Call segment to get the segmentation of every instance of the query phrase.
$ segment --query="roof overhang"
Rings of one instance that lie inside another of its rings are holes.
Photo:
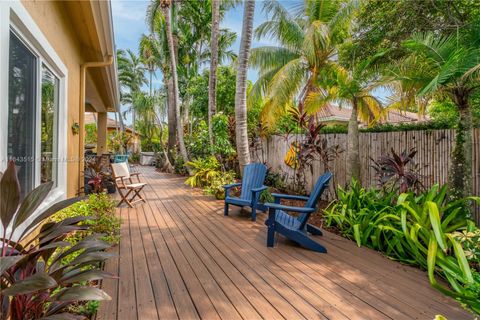
[[[88,69],[87,81],[90,80],[96,91],[92,93],[87,84],[87,102],[90,102],[97,112],[115,111],[119,105],[119,87],[118,83],[116,53],[111,5],[110,1],[96,0],[89,1],[65,1],[64,4],[68,10],[72,25],[76,31],[76,35],[80,42],[80,49],[84,58],[84,62],[98,62],[107,61],[109,56],[113,56],[113,64],[106,67],[92,68]],[[89,100],[98,100],[96,104]],[[89,94],[93,97],[89,99]]]

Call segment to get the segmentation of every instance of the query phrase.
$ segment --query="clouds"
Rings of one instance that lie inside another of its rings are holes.
[[[149,1],[131,0],[128,1],[124,0],[112,0],[112,10],[115,38],[117,48],[126,49],[130,49],[136,52],[138,51],[138,41],[143,33],[149,33],[145,21],[145,16]]]

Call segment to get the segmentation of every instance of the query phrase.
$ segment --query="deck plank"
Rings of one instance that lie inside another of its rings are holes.
[[[444,296],[429,286],[427,276],[423,271],[396,263],[367,248],[359,248],[352,242],[329,233],[317,238],[327,247],[329,254],[318,254],[298,247],[278,236],[275,249],[265,247],[266,228],[263,224],[266,214],[259,214],[257,223],[252,223],[244,212],[234,209],[228,217],[223,217],[223,202],[215,200],[185,186],[183,177],[159,173],[150,167],[137,167],[149,185],[145,190],[147,202],[132,209],[124,208],[117,210],[123,219],[120,244],[118,248],[119,258],[106,261],[105,270],[119,274],[120,278],[103,280],[102,286],[112,297],[112,301],[102,302],[96,319],[292,319],[433,319],[437,313],[452,319],[469,319],[474,318],[453,300]]]

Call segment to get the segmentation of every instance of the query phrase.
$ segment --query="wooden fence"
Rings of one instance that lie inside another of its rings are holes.
[[[448,174],[451,163],[450,155],[454,145],[455,130],[432,130],[371,133],[360,133],[360,146],[361,180],[364,186],[375,186],[377,182],[371,159],[377,159],[382,155],[387,154],[392,148],[397,152],[416,147],[417,153],[415,160],[419,165],[423,181],[426,186],[430,186],[436,183],[442,184],[447,182]],[[252,153],[253,161],[264,162],[275,172],[281,172],[287,180],[291,182],[295,174],[294,170],[284,163],[284,158],[292,142],[302,137],[295,135],[286,136],[273,136],[266,140],[261,141]],[[339,185],[343,186],[347,183],[346,172],[346,156],[347,134],[326,134],[322,136],[327,140],[327,146],[333,146],[338,145],[342,151],[329,165],[330,169],[334,174],[334,180],[330,191],[327,197],[332,198],[334,194],[333,186]],[[474,195],[480,195],[480,129],[473,129],[473,155],[472,182]],[[311,172],[307,172],[307,191],[309,191],[316,178],[326,169],[320,160],[315,160]],[[480,225],[480,207],[475,210],[476,220]]]

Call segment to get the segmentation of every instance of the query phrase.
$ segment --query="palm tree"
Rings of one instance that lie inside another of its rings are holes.
[[[264,96],[265,105],[262,111],[262,123],[268,129],[273,129],[277,118],[285,113],[287,105],[295,103],[302,114],[306,97],[316,88],[312,85],[318,76],[320,71],[334,59],[337,52],[335,47],[344,40],[354,3],[345,3],[327,0],[307,1],[303,5],[298,7],[297,13],[284,7],[275,0],[264,1],[264,11],[271,13],[271,19],[263,23],[255,29],[256,38],[268,37],[273,39],[279,44],[275,46],[265,46],[252,49],[251,65],[259,69],[259,77],[255,84],[249,97],[253,101]]]
[[[208,131],[209,135],[210,145],[213,146],[213,141],[212,120],[213,116],[216,112],[216,81],[217,83],[216,75],[218,60],[218,39],[220,16],[220,0],[212,0],[212,23],[210,44],[211,50],[210,68],[209,81],[209,90],[208,94],[209,98],[208,105]]]
[[[176,114],[173,99],[173,83],[170,74],[170,56],[166,32],[165,19],[164,15],[159,11],[160,4],[160,0],[155,0],[148,6],[146,19],[150,29],[151,34],[154,36],[154,40],[147,42],[151,47],[153,54],[157,58],[162,75],[164,86],[167,90],[168,120],[168,150],[170,159],[174,160],[171,151],[176,149],[177,140],[176,131]]]
[[[358,118],[370,125],[383,116],[383,111],[382,104],[372,93],[374,89],[381,85],[377,75],[373,72],[371,66],[372,60],[366,60],[361,63],[350,70],[348,70],[337,64],[333,63],[319,73],[318,81],[314,81],[314,87],[307,96],[305,103],[306,111],[312,115],[328,103],[335,102],[339,103],[342,107],[346,106],[352,108],[351,116],[348,124],[347,147],[347,178],[349,182],[353,178],[360,181],[361,173],[360,163],[359,132]]]
[[[236,82],[235,104],[236,138],[237,153],[242,174],[243,172],[243,168],[250,163],[250,158],[247,125],[247,114],[246,99],[247,79],[248,63],[252,37],[254,12],[255,8],[255,0],[245,0],[244,5],[244,10],[242,32],[238,61],[238,68]]]
[[[421,77],[411,78],[420,86],[419,96],[430,95],[434,93],[449,97],[456,105],[460,115],[459,122],[457,126],[456,143],[452,155],[452,167],[450,173],[450,185],[453,196],[461,198],[471,194],[472,144],[472,120],[469,99],[473,92],[478,90],[478,78],[474,68],[479,64],[480,60],[480,34],[473,31],[467,41],[460,41],[457,36],[440,37],[432,33],[414,35],[410,40],[405,41],[403,45],[411,54],[402,61],[406,64],[413,65],[422,70]]]
[[[171,23],[170,10],[171,0],[161,0],[160,5],[162,9],[165,19],[165,23],[168,47],[170,55],[170,60],[172,85],[172,98],[176,116],[177,124],[176,123],[178,140],[180,152],[185,164],[189,162],[188,156],[184,141],[184,135],[182,121],[180,114],[179,90],[178,83],[177,62],[176,57],[176,53],[172,31]],[[187,166],[187,169],[190,174],[190,170]]]
[[[152,33],[148,36],[144,35],[141,36],[139,47],[141,60],[144,65],[149,73],[149,93],[151,97],[153,94],[153,77],[155,72],[160,65],[159,56],[155,54],[157,45],[155,37]]]
[[[125,51],[119,49],[117,53],[118,59],[119,80],[121,87],[121,100],[122,104],[129,104],[128,108],[123,114],[132,113],[133,135],[135,135],[135,127],[136,115],[134,103],[134,96],[140,92],[142,85],[146,84],[147,82],[145,75],[145,69],[139,57],[132,51],[129,49]]]
[[[159,139],[162,153],[163,153],[164,162],[161,169],[165,172],[173,172],[173,168],[169,160],[163,141],[163,119],[165,118],[166,106],[166,102],[165,95],[160,90],[156,91],[152,94],[146,95],[143,91],[135,95],[135,104],[136,110],[140,118],[138,122],[142,133],[143,138],[147,140],[147,144],[151,146],[153,145],[153,137],[157,135]],[[159,131],[156,131],[158,127]]]

